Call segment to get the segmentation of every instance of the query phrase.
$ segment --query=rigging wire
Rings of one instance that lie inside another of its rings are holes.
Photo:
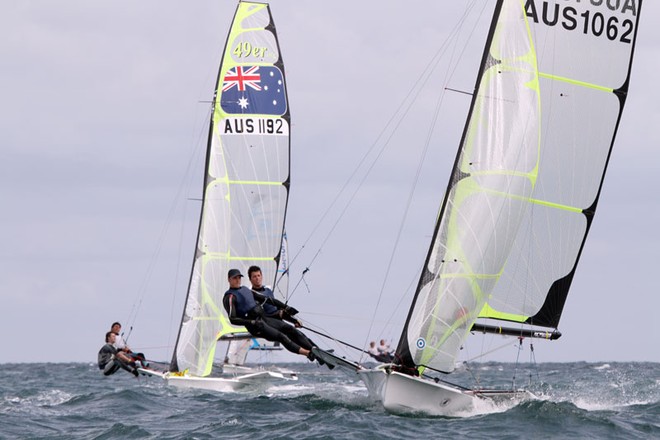
[[[520,352],[523,350],[523,343],[524,337],[520,336],[521,337],[518,337],[519,342],[518,346],[518,350],[516,358],[515,365],[513,372],[512,383],[512,389],[515,389],[515,385],[516,379],[519,363]]]
[[[437,123],[444,99],[446,86],[453,77],[458,64],[454,62],[454,70],[445,72],[445,76],[443,80],[443,88],[436,104],[430,126],[427,132],[426,138],[406,203],[404,211],[393,246],[374,311],[372,317],[374,319],[381,303],[385,287],[389,280],[388,276],[392,267],[403,231],[413,199],[431,143],[433,134]],[[459,21],[450,32],[449,35],[426,67],[422,76],[427,75],[414,98],[416,98],[421,92],[423,87],[429,80],[432,74],[450,46],[450,42],[455,42],[451,46],[453,50],[450,57],[449,67],[455,58],[458,41],[458,36],[470,11],[475,6],[474,2],[467,6],[465,11]],[[370,325],[364,344],[369,339],[373,325]],[[460,59],[466,50],[467,44],[464,44],[461,52],[458,58]],[[476,27],[476,22],[470,33],[471,36],[474,32]]]
[[[466,360],[465,362],[471,362],[475,360],[479,359],[495,352],[507,347],[510,347],[511,343],[511,340],[509,340],[504,344],[502,345],[490,350],[487,352],[480,353],[480,354],[471,358]]]
[[[178,256],[176,265],[174,282],[172,288],[172,297],[170,311],[170,316],[169,323],[174,322],[175,316],[175,307],[178,288],[179,290],[179,276],[182,263],[184,239],[184,226],[186,222],[187,212],[184,205],[183,216],[181,219],[181,227],[179,231],[179,235],[178,250],[177,254]],[[197,149],[196,148],[192,162],[198,162],[201,149]],[[174,345],[171,340],[172,336],[172,332],[168,332],[168,337],[167,342],[170,347]],[[212,108],[208,108],[206,116],[206,119],[209,120],[212,112]],[[192,185],[192,176],[189,177],[188,184],[188,193]],[[195,201],[199,199],[191,199]],[[200,131],[200,136],[203,134]]]
[[[466,370],[471,376],[475,384],[475,389],[479,389],[482,388],[481,385],[480,376],[476,375],[474,371],[472,369],[470,364],[466,361],[464,363]]]
[[[383,144],[367,167],[355,190],[351,194],[328,232],[289,295],[289,300],[303,281],[308,292],[311,292],[304,276],[320,254],[323,248],[337,227],[379,159],[390,143],[395,133],[403,121],[449,48],[454,47],[450,60],[454,60],[457,52],[457,44],[449,45],[453,41],[458,41],[457,37],[462,28],[471,10],[475,7],[476,1],[472,1],[466,8],[462,16],[454,27],[445,41],[435,53],[377,137],[374,142],[362,157],[353,171],[342,187],[316,224],[307,238],[291,260],[292,265],[319,229],[331,210],[338,204],[340,198],[346,191],[350,182],[354,180],[359,170],[363,168],[368,158],[382,139]],[[388,279],[388,275],[393,264],[397,249],[402,236],[403,230],[416,187],[420,177],[422,166],[427,155],[440,110],[447,90],[455,91],[446,86],[455,74],[458,64],[454,63],[453,71],[445,73],[443,90],[438,98],[431,125],[427,133],[426,139],[411,188],[390,257],[372,316],[370,325],[364,341],[365,346],[369,339]],[[476,21],[469,33],[468,41],[476,30]],[[463,47],[458,58],[461,58],[467,49],[467,42]],[[401,295],[399,305],[403,300],[407,295]],[[393,127],[388,134],[388,127]],[[484,13],[485,7],[480,14]]]
[[[200,151],[199,145],[207,145],[203,140],[208,132],[208,126],[213,110],[214,101],[198,100],[198,104],[204,104],[204,119],[198,129],[192,128],[190,149],[186,166],[158,237],[156,247],[149,261],[148,267],[135,295],[136,299],[132,306],[127,319],[127,323],[132,324],[136,321],[156,267],[156,263],[161,253],[166,236],[171,226],[182,195],[184,188],[189,192],[192,185],[193,176],[192,171],[193,164],[198,162]],[[172,297],[170,313],[169,329],[174,319],[175,307],[179,276],[179,269],[181,264],[185,218],[185,208],[184,217],[181,224],[177,264],[174,283],[172,287]],[[203,84],[213,84],[213,91],[216,87],[217,68],[208,66]],[[167,344],[171,347],[172,331],[167,331]],[[220,49],[225,44],[220,42],[215,53],[221,53]],[[199,112],[199,106],[195,105],[195,114]],[[197,121],[196,116],[192,121]],[[205,152],[205,147],[200,150]],[[207,93],[206,89],[203,93]]]
[[[301,328],[303,328],[312,332],[318,335],[331,340],[337,343],[353,349],[368,354],[368,352],[363,349],[353,345],[349,343],[338,339],[326,333],[321,332],[313,329],[305,325],[302,325]]]
[[[534,370],[530,370],[529,375],[529,384],[532,385],[532,377],[534,371],[536,374],[536,378],[537,382],[540,382],[540,376],[538,368],[538,365],[536,361],[534,348],[534,344],[530,341],[530,364],[532,365],[533,369]]]
[[[303,274],[307,272],[316,259],[345,214],[377,162],[384,152],[399,127],[414,104],[449,46],[449,42],[456,37],[467,17],[470,10],[474,7],[476,0],[474,0],[466,9],[462,17],[450,32],[448,37],[431,59],[410,88],[401,103],[394,112],[369,148],[364,154],[337,194],[321,216],[310,233],[292,259],[290,265],[295,261],[319,229],[337,203],[366,161],[378,145],[382,138],[386,137],[382,145],[353,192],[345,203],[343,208],[306,268]],[[297,289],[301,281],[299,281],[289,295],[289,299]],[[432,126],[428,135],[434,130]],[[387,129],[391,132],[386,136]],[[455,69],[449,77],[453,76]],[[427,143],[425,150],[429,149]],[[471,34],[475,32],[473,27]]]
[[[475,0],[468,7],[458,22],[450,32],[448,37],[438,50],[434,54],[422,72],[415,81],[402,101],[378,135],[376,139],[362,157],[353,171],[335,197],[316,224],[291,261],[293,263],[315,234],[348,187],[349,183],[354,179],[382,138],[386,137],[382,145],[353,192],[345,203],[343,208],[308,264],[303,274],[307,272],[314,262],[342,219],[377,162],[384,152],[397,130],[416,101],[449,46],[449,42],[455,38],[462,27],[469,12],[474,6]],[[428,139],[419,165],[418,170],[428,149]],[[295,292],[302,280],[299,280],[290,294],[289,299]],[[411,191],[413,192],[419,177],[419,170]],[[427,138],[431,136],[435,122],[430,129]],[[390,129],[390,133],[386,136],[388,129]]]
[[[193,142],[185,169],[158,236],[156,247],[149,260],[148,267],[136,293],[136,299],[132,306],[126,321],[131,327],[136,321],[151,280],[156,268],[156,264],[161,254],[166,237],[174,220],[177,211],[184,192],[189,191],[192,184],[192,168],[193,164],[198,162],[200,150],[197,146],[204,143],[202,141],[205,131],[208,127],[201,126],[196,136],[197,140]],[[181,262],[183,238],[184,233],[183,222],[185,222],[185,208],[179,239],[179,249],[173,289],[170,318],[171,323],[173,319],[179,273]],[[212,110],[207,108],[205,120],[208,121]],[[168,332],[168,346],[172,347],[170,343],[171,332]]]

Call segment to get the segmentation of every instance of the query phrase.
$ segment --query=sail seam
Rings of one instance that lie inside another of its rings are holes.
[[[528,197],[520,196],[513,194],[508,194],[498,191],[483,189],[481,191],[484,193],[506,198],[516,200],[527,202],[534,204],[567,211],[578,213],[582,213],[584,209],[576,207],[552,202]]]
[[[273,260],[273,259],[272,255],[271,257],[228,257],[228,260],[233,261],[249,261],[253,260],[258,261],[269,261]]]
[[[230,184],[247,185],[282,185],[282,181],[249,181],[231,180],[226,181]]]
[[[564,77],[538,72],[539,76],[544,78],[553,80],[567,83],[583,87],[590,88],[606,92],[613,93],[614,89],[585,82]]]

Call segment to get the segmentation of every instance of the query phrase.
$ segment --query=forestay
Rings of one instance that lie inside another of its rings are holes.
[[[217,339],[225,334],[246,329],[230,327],[222,303],[222,297],[227,288],[227,273],[230,268],[239,268],[244,274],[251,264],[261,266],[265,282],[275,283],[288,197],[289,161],[289,116],[284,71],[277,39],[268,4],[240,2],[227,40],[216,86],[208,144],[203,200],[197,244],[185,308],[171,367],[172,371],[188,370],[191,375],[202,376],[210,375]]]
[[[405,366],[452,372],[456,355],[477,317],[557,328],[569,288],[594,215],[626,95],[641,1],[582,1],[498,0],[466,125],[426,262],[397,352]]]

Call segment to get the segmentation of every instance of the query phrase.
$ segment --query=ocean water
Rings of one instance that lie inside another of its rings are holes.
[[[366,388],[354,377],[310,364],[293,363],[281,365],[299,372],[301,380],[255,393],[223,393],[195,390],[180,390],[166,385],[158,378],[142,377],[136,378],[122,371],[110,377],[103,377],[94,364],[67,363],[63,364],[3,364],[3,373],[0,377],[0,438],[97,439],[344,439],[463,438],[532,439],[660,439],[660,363],[550,363],[519,369],[516,375],[517,386],[533,380],[531,387],[538,399],[502,407],[487,406],[458,417],[432,417],[421,415],[392,415],[368,399]],[[498,363],[473,364],[470,371],[459,372],[457,379],[476,378],[482,383],[511,383],[511,365]]]

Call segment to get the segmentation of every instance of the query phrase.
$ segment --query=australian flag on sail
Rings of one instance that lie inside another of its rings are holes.
[[[280,115],[286,113],[286,97],[282,72],[275,66],[247,66],[243,65],[234,67],[226,71],[223,77],[221,95],[221,107],[227,114],[257,114]]]

